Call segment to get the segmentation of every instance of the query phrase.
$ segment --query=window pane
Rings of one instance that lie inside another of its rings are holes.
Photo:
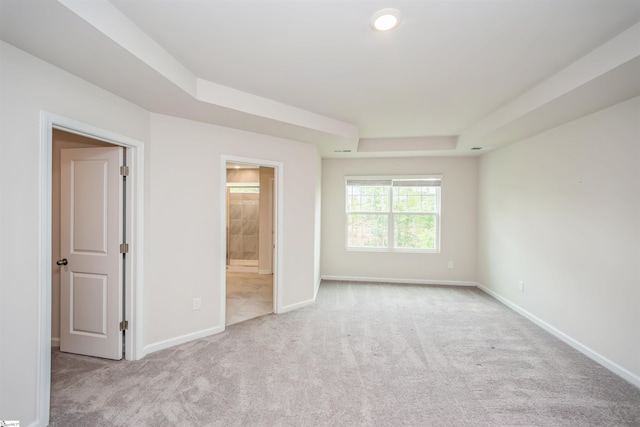
[[[436,212],[436,207],[438,187],[393,187],[393,210],[396,212]]]
[[[389,212],[389,193],[390,187],[386,186],[347,186],[347,212]]]
[[[386,248],[388,245],[388,215],[384,214],[348,214],[348,247],[379,248]]]
[[[427,192],[423,194],[422,202],[423,212],[437,212],[438,207],[437,206],[437,193],[440,189],[429,188]]]
[[[435,215],[428,214],[408,215],[407,214],[394,215],[394,248],[403,249],[436,249],[436,221]]]

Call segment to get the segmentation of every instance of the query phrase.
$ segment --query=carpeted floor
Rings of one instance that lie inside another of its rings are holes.
[[[228,327],[224,333],[151,354],[138,362],[117,362],[52,352],[51,426],[498,426],[640,426],[640,390],[550,335],[475,288],[326,282],[322,282],[316,304],[287,314],[268,315]]]

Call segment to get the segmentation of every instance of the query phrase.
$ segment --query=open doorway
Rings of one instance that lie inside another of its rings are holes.
[[[51,274],[51,338],[52,346],[59,347],[61,351],[118,360],[123,357],[124,347],[122,338],[125,331],[118,331],[118,324],[124,317],[124,286],[126,278],[125,260],[127,253],[119,253],[117,246],[125,240],[126,220],[126,187],[123,183],[126,177],[121,174],[126,148],[109,143],[59,129],[52,129],[52,185],[51,252],[53,260]]]
[[[38,325],[39,343],[37,383],[38,395],[37,418],[48,424],[50,405],[51,354],[52,338],[52,266],[57,265],[52,253],[52,197],[53,175],[52,170],[53,158],[53,133],[56,129],[102,141],[126,149],[124,156],[129,169],[129,176],[126,195],[126,214],[128,227],[123,234],[129,246],[128,256],[125,261],[124,317],[128,322],[128,333],[124,335],[123,346],[126,360],[136,360],[142,356],[142,312],[141,301],[137,296],[141,294],[143,280],[141,262],[144,249],[143,245],[144,191],[144,143],[112,132],[41,110],[40,157],[41,175],[40,196],[39,227],[41,231],[39,281],[39,316]]]
[[[275,216],[274,191],[275,169],[269,166],[237,162],[226,162],[226,232],[225,299],[226,303],[225,316],[225,325],[230,325],[275,312],[274,295],[274,254]]]

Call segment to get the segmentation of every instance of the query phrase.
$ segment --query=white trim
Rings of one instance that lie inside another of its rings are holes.
[[[38,304],[39,308],[38,337],[38,358],[36,418],[34,425],[47,425],[49,421],[52,336],[51,338],[51,232],[52,132],[53,128],[59,129],[129,148],[127,158],[129,162],[131,182],[131,197],[134,203],[129,203],[130,210],[127,214],[130,225],[126,234],[131,250],[127,265],[128,272],[125,293],[125,316],[129,320],[130,333],[126,334],[125,351],[127,360],[136,360],[142,357],[143,311],[142,305],[144,237],[144,142],[127,137],[71,119],[40,110],[40,176],[39,229],[40,237],[39,260],[39,281]]]
[[[48,425],[50,413],[51,346],[51,264],[52,260],[51,251],[51,225],[52,211],[51,207],[52,191],[52,119],[47,113],[40,111],[40,145],[39,149],[40,161],[40,177],[39,232],[40,236],[39,267],[38,313],[39,317],[38,326],[38,349],[36,411],[36,421],[31,425]]]
[[[192,341],[214,335],[224,331],[224,325],[219,327],[210,328],[161,341],[147,345],[142,349],[145,356],[152,353]]]
[[[476,282],[468,281],[437,280],[417,279],[406,279],[390,278],[370,277],[342,276],[321,275],[321,280],[343,281],[366,282],[387,283],[408,284],[431,285],[456,286],[469,286],[474,287],[478,284]]]
[[[424,180],[439,181],[443,181],[445,175],[441,174],[426,174],[404,175],[357,175],[353,176],[351,175],[347,175],[344,177],[346,185],[348,180],[362,180],[366,181],[371,180],[391,180],[389,181],[398,180]]]
[[[275,184],[273,197],[276,201],[272,211],[275,217],[274,243],[275,247],[273,263],[275,267],[273,273],[273,313],[281,313],[282,301],[282,276],[283,268],[282,264],[283,256],[283,224],[282,219],[284,192],[284,167],[283,163],[268,160],[242,157],[222,154],[221,158],[220,177],[221,182],[220,199],[221,218],[220,225],[220,266],[226,266],[227,241],[226,216],[227,201],[226,197],[227,181],[227,172],[226,167],[227,163],[237,163],[269,167],[274,168],[274,176]],[[222,284],[219,297],[220,303],[218,324],[223,325],[221,331],[224,331],[226,320],[226,268],[221,268],[220,284]]]
[[[51,340],[51,347],[54,348],[59,348],[60,346],[60,338],[52,337]]]
[[[640,376],[638,376],[593,350],[532,314],[505,298],[490,289],[479,283],[475,283],[478,288],[506,306],[513,310],[549,333],[611,371],[629,382],[640,389]]]
[[[312,305],[315,303],[315,296],[314,298],[296,303],[290,305],[284,306],[281,307],[281,309],[278,314],[281,314],[296,310],[307,306]]]
[[[319,277],[315,284],[314,293],[314,298],[313,296],[314,301],[317,300],[317,297],[322,279],[322,278]]]

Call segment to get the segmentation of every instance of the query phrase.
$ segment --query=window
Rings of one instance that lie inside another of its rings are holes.
[[[419,177],[346,177],[346,201],[347,249],[394,251],[429,252],[439,252],[440,211],[440,190],[441,176],[423,176]]]

